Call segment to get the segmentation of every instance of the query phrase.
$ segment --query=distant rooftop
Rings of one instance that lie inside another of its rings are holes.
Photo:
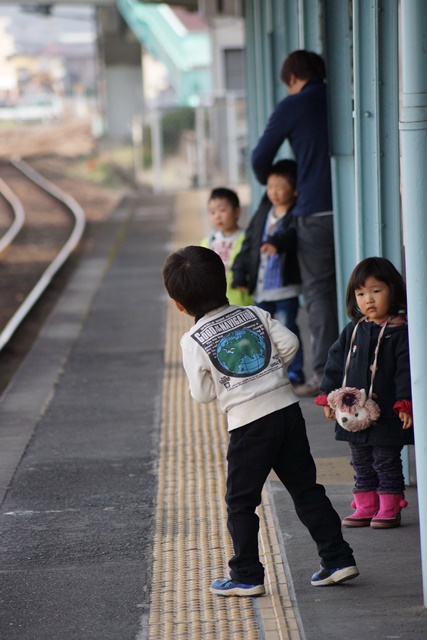
[[[188,31],[208,31],[208,26],[205,20],[199,15],[195,12],[192,12],[184,8],[180,7],[171,7],[172,10],[177,17],[183,24]]]

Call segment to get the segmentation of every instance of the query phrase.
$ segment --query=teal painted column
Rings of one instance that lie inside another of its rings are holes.
[[[299,5],[299,0],[275,0],[276,5],[280,3],[283,5],[284,15],[284,25],[285,45],[284,58],[291,52],[300,48]]]
[[[427,433],[424,420],[427,385],[425,372],[427,359],[427,336],[425,322],[427,315],[427,258],[426,254],[427,240],[427,221],[426,214],[427,192],[427,5],[424,0],[401,0],[400,6],[401,24],[401,59],[402,69],[400,127],[402,181],[402,199],[408,302],[409,336],[411,351],[411,368],[413,395],[413,405],[420,529],[424,606],[427,607]]]
[[[265,0],[264,2],[260,2],[258,12],[260,20],[264,62],[263,75],[262,77],[265,115],[264,120],[268,118],[276,103],[275,94],[275,80],[273,76],[273,72],[275,63],[275,53],[273,45],[274,19],[273,13],[272,0]],[[262,125],[261,132],[265,126]]]
[[[350,17],[348,5],[340,0],[326,0],[325,5],[325,54],[327,69],[331,154],[336,261],[339,319],[341,330],[348,321],[345,310],[345,294],[348,278],[357,261],[357,253],[355,240],[357,236],[356,227],[354,173],[354,154],[352,102],[352,36],[350,26]]]
[[[378,56],[377,46],[378,24],[378,0],[353,0],[354,81],[354,130],[355,152],[355,178],[356,230],[354,239],[356,252],[356,262],[368,256],[382,255],[381,224],[381,205],[379,187],[380,182],[379,147]]]
[[[323,52],[323,40],[322,36],[323,14],[323,4],[322,0],[299,0],[298,4],[299,22],[299,48],[314,51],[320,54]]]
[[[256,79],[254,77],[254,71],[256,63],[255,32],[253,2],[246,1],[244,4],[244,12],[246,36],[245,55],[246,89],[248,122],[249,147],[251,147],[255,138],[257,130],[258,110],[258,105],[256,97],[257,91]]]
[[[397,268],[401,269],[399,178],[398,81],[398,0],[353,0],[354,92],[355,188],[356,214],[356,233],[355,237],[357,260],[369,256],[378,255],[387,257],[394,262]]]
[[[261,9],[260,0],[245,0],[243,5],[245,22],[245,37],[246,41],[245,54],[246,82],[247,113],[248,117],[248,146],[247,155],[249,163],[252,150],[256,144],[265,124],[267,115],[265,105],[264,69],[263,64],[264,54],[263,50],[264,40],[260,13]],[[262,189],[254,177],[252,170],[249,164],[248,171],[252,200],[251,213],[254,212],[256,204],[261,197]]]
[[[271,36],[271,43],[273,54],[273,67],[272,72],[274,75],[274,103],[276,104],[285,94],[285,90],[280,79],[280,72],[282,64],[291,47],[295,44],[294,40],[290,41],[290,36],[296,34],[289,34],[287,30],[288,20],[285,13],[285,0],[272,0],[273,23],[274,27]]]
[[[249,81],[252,91],[252,95],[255,99],[256,103],[256,131],[253,132],[257,138],[259,130],[261,131],[267,114],[268,102],[268,98],[266,94],[265,77],[264,79],[265,69],[265,41],[263,17],[262,6],[260,0],[253,0],[250,2],[252,11],[253,21],[252,25],[253,29],[252,36],[252,41],[254,48],[254,67],[248,70],[250,77]]]
[[[381,0],[379,7],[378,32],[378,55],[379,75],[378,79],[379,125],[379,136],[380,154],[379,158],[380,176],[381,224],[383,255],[393,262],[398,269],[402,270],[403,265],[402,248],[400,190],[400,158],[399,135],[399,67],[398,52],[399,48],[398,37],[398,0]]]

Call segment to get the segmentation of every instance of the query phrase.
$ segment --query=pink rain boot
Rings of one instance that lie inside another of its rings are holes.
[[[379,499],[376,491],[369,491],[367,492],[358,492],[354,493],[354,499],[350,505],[357,510],[353,514],[344,518],[342,524],[348,527],[360,527],[369,526],[379,507]]]
[[[371,521],[370,527],[374,528],[393,528],[399,526],[401,521],[401,509],[407,507],[408,503],[404,498],[404,493],[398,494],[379,494],[380,502],[380,508],[377,514]]]

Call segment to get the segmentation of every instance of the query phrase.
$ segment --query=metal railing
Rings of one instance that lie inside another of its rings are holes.
[[[49,265],[33,288],[0,333],[0,351],[4,348],[29,312],[42,295],[54,276],[77,246],[84,232],[86,221],[84,211],[73,198],[38,173],[28,164],[20,158],[15,158],[10,161],[14,166],[36,184],[59,201],[65,204],[74,216],[75,222],[73,229],[68,239],[55,258]],[[9,199],[10,193],[0,184],[0,189],[5,197],[9,200],[16,213],[17,198]]]

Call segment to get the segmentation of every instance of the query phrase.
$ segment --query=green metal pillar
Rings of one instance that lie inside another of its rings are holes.
[[[427,388],[425,369],[427,358],[427,334],[425,328],[425,319],[427,315],[427,259],[426,255],[427,239],[427,221],[426,214],[427,192],[427,5],[424,0],[401,0],[400,8],[401,22],[401,52],[402,74],[400,124],[402,183],[402,201],[408,300],[409,335],[411,352],[411,367],[418,495],[424,604],[427,608],[427,464],[426,460],[427,436],[424,417]]]
[[[275,102],[274,97],[274,82],[271,53],[268,48],[271,44],[271,6],[272,0],[263,3],[259,0],[246,0],[243,5],[245,21],[246,37],[246,72],[247,104],[249,133],[247,158],[250,158],[251,151],[255,146],[264,128],[270,112]],[[249,181],[251,185],[252,201],[252,213],[260,199],[263,189],[256,181],[249,166]]]
[[[398,83],[398,0],[353,0],[354,58],[354,113],[356,232],[355,241],[358,260],[368,256],[378,255],[387,257],[400,269],[402,264],[401,257],[399,179]]]
[[[349,274],[357,261],[356,245],[354,240],[357,234],[356,228],[354,172],[354,156],[352,98],[352,40],[349,5],[341,0],[326,0],[325,5],[325,53],[327,69],[328,86],[332,181],[333,190],[337,283],[339,318],[341,329],[348,321],[343,303]]]
[[[321,54],[323,50],[323,4],[322,0],[299,0],[298,4],[299,24],[299,47],[302,49],[307,49]]]

